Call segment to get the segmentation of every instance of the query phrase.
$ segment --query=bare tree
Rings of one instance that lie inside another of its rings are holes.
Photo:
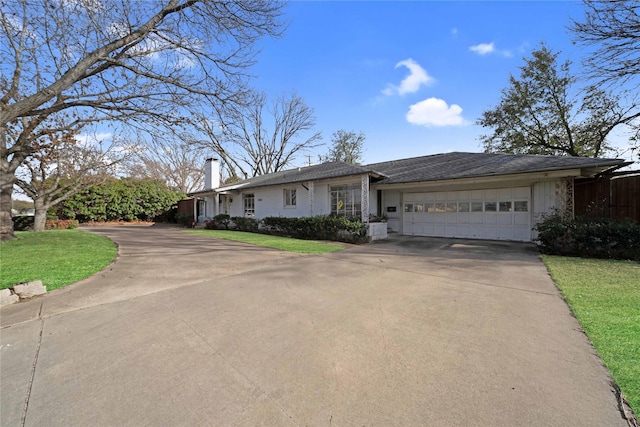
[[[138,142],[130,149],[133,153],[130,160],[124,168],[124,173],[134,178],[147,178],[165,183],[169,189],[185,193],[189,193],[201,189],[204,176],[203,163],[205,159],[205,150],[193,144],[189,144],[186,140],[172,134],[159,138],[155,138],[149,142]]]
[[[117,144],[110,144],[108,148],[104,150],[100,141],[79,141],[74,133],[61,134],[52,132],[49,136],[49,142],[40,146],[39,150],[31,154],[23,163],[16,175],[16,183],[23,192],[33,200],[35,210],[34,231],[43,231],[45,227],[46,217],[48,209],[92,185],[101,183],[113,174],[115,165],[124,159],[125,153],[116,149]]]
[[[587,47],[592,48],[590,52],[583,61],[587,77],[596,81],[598,85],[613,88],[619,93],[625,95],[618,101],[637,108],[640,91],[640,3],[636,0],[583,0],[585,8],[584,21],[573,20],[570,28],[575,34],[576,41]],[[627,125],[630,132],[630,150],[640,156],[640,123],[636,121]]]
[[[200,144],[212,150],[221,158],[231,181],[280,171],[289,165],[302,151],[320,146],[321,132],[314,132],[315,120],[312,109],[296,94],[281,96],[268,108],[266,95],[260,94],[255,97],[249,106],[236,109],[223,121],[224,126],[201,117],[202,128],[206,139],[198,140]]]
[[[631,90],[638,92],[640,69],[640,3],[636,0],[583,0],[585,8],[584,21],[572,21],[571,30],[575,33],[577,41],[587,46],[596,47],[584,61],[591,77],[598,79],[601,83],[620,84],[636,79]]]
[[[247,69],[255,60],[254,44],[261,36],[279,34],[282,3],[263,0],[228,1],[180,0],[148,0],[143,2],[122,0],[80,1],[46,0],[13,0],[0,6],[0,54],[3,63],[0,72],[0,235],[4,239],[13,237],[13,225],[9,214],[16,169],[34,152],[48,120],[60,114],[67,114],[65,122],[73,127],[87,122],[116,123],[141,129],[181,126],[190,108],[201,109],[207,105],[217,110],[245,102]]]

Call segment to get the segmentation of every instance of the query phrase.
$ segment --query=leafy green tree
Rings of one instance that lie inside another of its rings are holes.
[[[99,185],[95,185],[78,193],[57,205],[55,209],[58,216],[64,219],[77,219],[81,222],[128,221],[150,221],[168,211],[180,200],[184,198],[185,194],[168,189],[165,183],[153,180],[128,178],[122,179],[113,178]]]
[[[320,157],[320,162],[329,162],[340,161],[353,164],[360,164],[363,153],[363,146],[366,136],[361,132],[357,134],[352,131],[338,130],[332,134],[332,145],[329,151],[326,155]]]
[[[576,87],[577,78],[570,73],[570,60],[558,65],[558,52],[553,52],[544,45],[533,51],[530,58],[525,58],[525,65],[520,68],[520,78],[510,76],[510,86],[502,91],[502,98],[498,106],[483,112],[477,124],[493,130],[480,138],[486,152],[500,152],[522,154],[567,155],[574,156],[599,157],[610,149],[607,139],[613,130],[619,126],[632,123],[640,115],[635,104],[624,107],[620,101],[619,96],[610,94],[595,86],[589,86],[581,90]]]

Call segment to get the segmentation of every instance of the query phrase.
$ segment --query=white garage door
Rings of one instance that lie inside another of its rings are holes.
[[[531,237],[531,201],[531,187],[510,188],[441,192],[403,193],[403,234],[421,236],[452,237],[498,240],[530,241]]]

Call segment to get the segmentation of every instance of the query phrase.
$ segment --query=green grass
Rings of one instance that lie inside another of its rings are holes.
[[[116,257],[117,249],[114,243],[105,237],[78,230],[50,230],[42,232],[16,232],[16,239],[0,243],[0,290],[22,282],[41,280],[49,292],[53,290],[86,278],[101,270],[112,262]]]
[[[188,233],[214,238],[229,240],[235,241],[297,253],[314,254],[328,253],[337,251],[345,248],[345,246],[335,243],[328,243],[306,240],[295,239],[277,236],[246,232],[226,230],[184,230]]]
[[[543,260],[570,307],[636,414],[640,413],[640,263],[628,261],[602,260],[549,256],[543,256]]]

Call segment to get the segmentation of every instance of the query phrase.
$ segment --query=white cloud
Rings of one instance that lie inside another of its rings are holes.
[[[466,125],[467,121],[461,116],[462,109],[459,105],[453,104],[449,107],[444,100],[432,97],[414,104],[410,106],[409,111],[406,116],[407,122],[428,127],[433,126],[453,126]]]
[[[485,55],[494,52],[495,48],[494,43],[492,42],[490,43],[483,43],[476,45],[472,46],[471,45],[469,49],[474,52],[478,53],[480,55]]]
[[[381,92],[386,95],[395,95],[393,94],[403,95],[409,93],[416,93],[422,85],[430,85],[434,80],[417,62],[410,58],[409,58],[396,64],[395,68],[403,66],[409,69],[410,74],[402,80],[399,86],[390,84]]]
[[[504,57],[509,58],[513,57],[513,52],[507,49],[503,50],[496,49],[494,42],[489,43],[483,43],[475,45],[469,47],[469,51],[470,50],[482,56],[490,54],[498,54]]]
[[[101,145],[102,142],[111,140],[113,136],[110,132],[104,132],[103,133],[85,134],[79,134],[75,136],[76,141],[82,146]]]

